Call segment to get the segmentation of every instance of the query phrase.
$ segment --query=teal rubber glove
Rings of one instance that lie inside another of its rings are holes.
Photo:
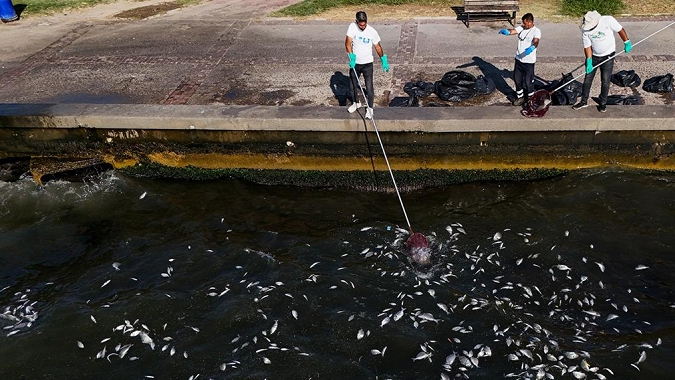
[[[349,65],[350,69],[351,69],[355,68],[356,62],[356,55],[353,53],[349,53]]]
[[[625,53],[629,53],[632,49],[632,44],[630,40],[626,40],[624,43],[624,49]]]
[[[535,49],[535,47],[533,46],[528,47],[524,52],[526,54],[524,55],[528,55],[532,53]]]
[[[383,55],[381,58],[382,67],[382,71],[386,73],[387,72],[389,72],[390,68],[388,61],[387,55]]]
[[[586,74],[589,74],[593,71],[592,58],[586,58]]]
[[[510,31],[507,29],[501,29],[499,32],[499,34],[504,35],[510,35]]]

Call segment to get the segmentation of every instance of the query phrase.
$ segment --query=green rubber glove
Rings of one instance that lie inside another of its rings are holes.
[[[625,53],[629,53],[632,49],[632,44],[630,40],[626,40],[624,43],[624,49]]]
[[[355,68],[356,62],[356,55],[353,53],[349,53],[349,65],[350,69],[351,69]]]
[[[586,58],[586,74],[589,74],[593,71],[592,58]]]
[[[388,61],[387,55],[386,54],[381,57],[382,67],[382,71],[386,73],[387,72],[389,72],[390,68]]]

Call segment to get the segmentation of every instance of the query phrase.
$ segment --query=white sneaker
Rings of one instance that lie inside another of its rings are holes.
[[[368,106],[365,117],[367,119],[372,119],[373,117],[373,108],[369,107]]]
[[[359,102],[355,102],[357,103],[354,103],[348,107],[348,112],[351,113],[355,112],[357,109],[361,107],[361,103]]]

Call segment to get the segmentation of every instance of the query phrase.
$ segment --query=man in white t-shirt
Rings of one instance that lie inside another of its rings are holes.
[[[345,44],[346,50],[349,56],[351,94],[353,103],[347,110],[352,113],[362,106],[358,99],[358,94],[360,91],[359,76],[363,75],[366,86],[367,96],[367,102],[366,119],[372,119],[373,115],[374,91],[373,80],[373,60],[372,47],[374,46],[377,53],[381,59],[383,72],[388,72],[390,69],[387,58],[380,44],[380,37],[376,30],[367,24],[367,16],[365,12],[361,11],[356,13],[356,18],[355,22],[350,24],[346,35]]]
[[[606,112],[606,105],[614,63],[615,47],[615,40],[614,33],[616,32],[624,42],[624,50],[627,54],[632,48],[631,40],[629,40],[626,32],[617,20],[611,16],[602,16],[595,10],[586,13],[581,25],[583,46],[586,59],[586,72],[580,101],[571,108],[577,110],[587,107],[590,90],[596,71],[594,67],[599,65],[601,76],[601,90],[598,108],[599,112]]]
[[[514,29],[502,29],[499,33],[505,35],[509,35],[516,34],[518,38],[518,43],[515,57],[514,74],[514,80],[516,88],[516,97],[513,101],[513,106],[522,106],[534,92],[534,68],[536,60],[536,52],[541,36],[541,30],[534,25],[534,16],[530,13],[526,13],[522,18],[522,26],[519,26]]]

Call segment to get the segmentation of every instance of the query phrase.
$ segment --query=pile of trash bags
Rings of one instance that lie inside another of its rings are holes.
[[[403,90],[409,97],[407,98],[395,98],[389,105],[394,106],[415,107],[419,106],[419,99],[435,94],[440,100],[452,102],[460,102],[474,97],[480,95],[492,93],[495,89],[494,81],[481,75],[477,77],[467,72],[456,70],[445,72],[440,80],[433,82],[418,81],[414,82],[409,82],[405,84]]]

